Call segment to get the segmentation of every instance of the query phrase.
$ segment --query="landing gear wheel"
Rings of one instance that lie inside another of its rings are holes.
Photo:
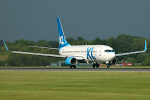
[[[76,65],[70,65],[70,68],[76,68]]]
[[[73,65],[73,68],[76,68],[76,65]]]
[[[96,62],[93,63],[93,68],[96,68],[94,67],[99,68],[99,64]]]
[[[95,68],[96,64],[94,62],[93,64],[93,68]]]
[[[106,67],[107,68],[109,68],[111,66],[107,64]]]
[[[96,61],[96,67],[99,68],[99,65]]]

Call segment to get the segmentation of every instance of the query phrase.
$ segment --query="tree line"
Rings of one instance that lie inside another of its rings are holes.
[[[125,56],[117,57],[117,61],[127,61],[133,63],[140,63],[145,66],[149,66],[150,64],[150,53],[149,55],[150,49],[149,50],[150,44],[150,39],[143,38],[135,36],[125,35],[127,34],[121,34],[115,38],[113,37],[106,39],[95,38],[95,39],[90,41],[86,40],[81,37],[79,37],[76,39],[75,39],[71,37],[65,39],[72,45],[106,45],[110,46],[114,49],[116,54],[121,53],[136,51],[139,51],[144,49],[144,45],[146,39],[147,41],[147,47],[148,49],[146,53],[137,54]],[[5,64],[9,66],[46,66],[51,64],[49,63],[57,62],[65,59],[62,58],[48,57],[30,55],[18,54],[14,54],[7,51],[6,50],[2,40],[0,42],[0,66],[4,66]],[[54,48],[58,48],[59,46],[59,45],[58,41],[52,41],[40,40],[36,42],[22,39],[11,42],[6,42],[9,49],[11,50],[18,51],[33,52],[51,54],[58,54],[58,50],[54,50],[46,49],[34,48],[28,46],[36,46]],[[3,56],[6,56],[7,54],[7,60],[6,58],[4,61]]]

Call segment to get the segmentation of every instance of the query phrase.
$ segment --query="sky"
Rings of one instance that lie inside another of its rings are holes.
[[[34,41],[43,40],[54,41],[58,41],[57,17],[61,17],[60,18],[66,38],[71,37],[75,38],[82,37],[87,40],[94,40],[95,38],[106,39],[112,37],[116,38],[119,34],[125,34],[133,36],[137,36],[150,39],[150,0],[0,0],[0,40],[13,41],[21,39],[29,40]]]

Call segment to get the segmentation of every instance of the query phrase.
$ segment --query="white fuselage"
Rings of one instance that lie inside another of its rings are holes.
[[[114,50],[110,47],[105,45],[81,45],[79,46],[68,46],[64,47],[59,50],[59,54],[65,56],[70,57],[74,57],[79,59],[81,58],[82,60],[82,57],[85,61],[90,62],[104,62],[111,61],[115,58],[115,54]]]

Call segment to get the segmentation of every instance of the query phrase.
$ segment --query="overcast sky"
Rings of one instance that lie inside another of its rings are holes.
[[[101,39],[106,39],[112,37],[116,37],[120,34],[126,34],[134,36],[138,36],[148,38],[150,39],[150,0],[0,0],[0,40],[13,41],[21,39],[36,41],[40,40],[40,39],[44,40],[53,41],[58,41],[58,37],[57,24],[56,17],[59,16],[61,21],[66,38],[69,37],[74,37],[75,39],[78,37],[82,37],[87,40],[92,40],[98,37]]]

